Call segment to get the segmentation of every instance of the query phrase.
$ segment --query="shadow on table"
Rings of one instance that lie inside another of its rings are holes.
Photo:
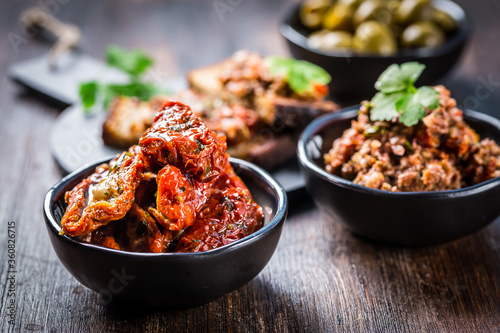
[[[439,331],[446,330],[453,326],[488,328],[493,323],[487,318],[494,318],[500,311],[500,219],[494,224],[470,236],[438,246],[404,248],[386,245],[364,239],[355,235],[336,223],[331,223],[330,237],[332,237],[329,260],[335,265],[344,267],[343,275],[350,276],[348,282],[356,281],[363,285],[366,296],[365,310],[376,313],[382,309],[371,301],[383,299],[389,309],[389,317],[404,319],[404,314],[409,318],[420,321],[418,324],[423,331]],[[355,285],[347,287],[353,289],[353,295],[357,293]],[[347,267],[343,261],[349,262],[352,268]]]
[[[266,278],[257,277],[246,285],[237,290],[218,299],[208,304],[193,308],[182,310],[171,311],[159,309],[148,308],[142,305],[131,306],[114,303],[107,305],[104,309],[106,320],[114,325],[114,328],[120,330],[121,325],[125,330],[134,327],[148,328],[153,331],[166,331],[221,332],[225,331],[266,332],[275,332],[286,331],[297,332],[311,323],[311,318],[318,317],[319,313],[314,313],[315,306],[308,306],[308,311],[305,311],[303,305],[292,299],[293,297],[270,286]]]

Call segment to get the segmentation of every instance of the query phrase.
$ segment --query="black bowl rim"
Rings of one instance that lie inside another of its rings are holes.
[[[161,253],[151,253],[133,252],[113,249],[100,246],[75,240],[71,237],[67,235],[60,235],[59,233],[62,229],[59,223],[53,215],[51,209],[55,194],[68,183],[73,181],[80,176],[80,174],[103,163],[109,162],[114,156],[110,156],[91,163],[87,164],[76,170],[65,177],[55,184],[47,193],[44,200],[43,209],[46,223],[50,230],[62,241],[83,249],[97,251],[102,251],[111,254],[121,256],[131,256],[135,258],[179,258],[183,257],[188,258],[199,258],[218,255],[227,252],[254,242],[263,237],[286,220],[288,205],[288,201],[286,193],[283,187],[266,171],[252,163],[239,159],[230,157],[231,164],[241,166],[249,170],[259,176],[273,188],[278,198],[276,211],[272,215],[270,221],[259,230],[233,243],[217,248],[206,251],[193,253],[181,253],[177,252]]]
[[[356,105],[342,109],[339,113],[327,114],[316,119],[307,126],[300,136],[298,145],[297,154],[299,162],[303,167],[313,173],[317,176],[330,183],[362,193],[380,196],[386,198],[395,198],[410,197],[416,199],[438,199],[463,197],[487,190],[500,184],[500,177],[494,178],[487,181],[460,189],[428,192],[423,191],[407,192],[390,192],[363,186],[329,173],[308,157],[306,150],[306,146],[309,141],[317,132],[330,126],[338,120],[355,119],[360,105]],[[486,114],[466,109],[463,112],[465,118],[470,118],[487,124],[496,129],[500,133],[500,120]]]
[[[318,54],[326,57],[354,59],[385,59],[395,61],[402,61],[409,58],[429,58],[448,53],[450,49],[454,49],[466,40],[470,32],[470,22],[465,11],[459,5],[452,1],[448,0],[435,0],[434,4],[438,7],[443,6],[452,6],[457,13],[459,17],[454,17],[459,22],[459,30],[456,35],[449,39],[441,46],[430,48],[417,48],[409,50],[399,51],[397,54],[389,56],[383,56],[367,54],[357,54],[350,50],[343,52],[322,51],[310,48],[307,44],[307,37],[292,27],[289,23],[292,17],[294,17],[298,11],[300,3],[293,5],[286,13],[279,26],[280,33],[290,42],[310,52]]]

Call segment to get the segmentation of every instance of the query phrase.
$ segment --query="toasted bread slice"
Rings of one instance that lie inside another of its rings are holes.
[[[265,121],[275,126],[283,127],[293,129],[301,129],[312,120],[323,114],[336,111],[339,109],[337,105],[330,101],[323,100],[307,101],[278,96],[274,94],[270,93],[265,95],[255,97],[254,101],[256,110],[258,110],[259,115],[265,119]]]
[[[189,89],[184,90],[169,98],[190,106],[193,111],[200,116],[209,128],[227,137],[229,155],[252,161],[270,170],[294,156],[298,134],[302,131],[306,124],[321,114],[338,110],[338,106],[334,103],[323,99],[328,90],[327,86],[321,86],[311,92],[300,95],[293,92],[286,81],[282,78],[272,76],[264,63],[264,58],[257,54],[246,52],[238,52],[231,57],[214,65],[192,70],[188,75]],[[135,144],[152,122],[156,113],[167,97],[154,98],[148,103],[120,96],[113,104],[103,128],[103,139],[106,144],[123,147]]]
[[[137,143],[142,134],[150,127],[154,119],[156,112],[168,98],[164,96],[155,97],[148,102],[143,102],[136,98],[121,96],[114,99],[108,111],[108,115],[103,125],[102,137],[105,144],[121,148],[127,148]]]
[[[224,66],[225,62],[224,61],[215,64],[193,70],[188,73],[188,83],[191,89],[200,93],[203,94],[215,96],[219,95],[223,90],[223,85],[219,78],[219,76]]]
[[[277,135],[266,135],[269,133],[263,133],[263,135],[254,137],[247,141],[233,146],[229,146],[227,151],[230,156],[243,159],[255,163],[267,170],[271,170],[277,166],[291,159],[295,154],[297,142],[292,133],[281,133]]]
[[[277,122],[287,127],[294,128],[303,125],[321,114],[338,110],[339,106],[331,101],[323,99],[323,95],[314,96],[310,94],[302,96],[291,93],[287,83],[281,78],[273,78],[264,65],[264,59],[257,54],[246,52],[238,52],[231,57],[219,63],[193,70],[188,73],[188,81],[190,88],[200,94],[215,97],[230,105],[236,104],[257,111],[261,119],[271,125]],[[326,85],[324,92],[328,92]]]

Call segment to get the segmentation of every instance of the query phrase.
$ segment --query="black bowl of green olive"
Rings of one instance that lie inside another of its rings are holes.
[[[373,85],[381,72],[391,64],[417,61],[425,65],[427,69],[420,78],[419,84],[427,85],[436,84],[456,64],[464,47],[471,27],[463,8],[448,0],[308,0],[291,8],[286,14],[280,25],[280,30],[287,42],[293,56],[319,65],[331,74],[330,92],[331,98],[342,104],[352,104],[371,97],[375,92]]]

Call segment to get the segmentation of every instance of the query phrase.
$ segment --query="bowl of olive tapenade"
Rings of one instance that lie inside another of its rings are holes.
[[[324,0],[309,0],[295,6],[286,13],[280,25],[281,33],[287,41],[289,49],[294,57],[312,62],[327,70],[333,78],[330,84],[330,94],[333,99],[343,104],[352,104],[371,97],[375,92],[372,84],[381,72],[391,64],[417,61],[427,66],[427,70],[420,79],[419,83],[428,85],[433,84],[449,72],[458,60],[463,49],[470,31],[469,22],[463,9],[452,1],[444,0],[400,0],[393,1],[365,0],[361,1],[343,0],[332,1]]]
[[[298,156],[309,192],[319,207],[355,233],[370,239],[398,245],[427,245],[447,242],[470,234],[493,222],[500,214],[500,207],[497,203],[500,192],[500,120],[471,110],[460,110],[447,89],[442,86],[416,88],[413,84],[422,68],[413,63],[393,66],[383,74],[377,83],[379,91],[371,100],[344,110],[339,114],[320,118],[310,124],[303,133],[299,141]]]
[[[246,284],[262,270],[276,249],[287,212],[287,198],[283,188],[267,173],[251,163],[229,157],[226,152],[225,138],[212,131],[184,104],[168,100],[158,112],[152,126],[144,133],[139,142],[117,156],[103,160],[74,172],[60,181],[47,194],[43,203],[47,229],[54,249],[61,262],[80,283],[103,295],[104,302],[115,301],[134,305],[177,309],[191,307],[207,303]]]

